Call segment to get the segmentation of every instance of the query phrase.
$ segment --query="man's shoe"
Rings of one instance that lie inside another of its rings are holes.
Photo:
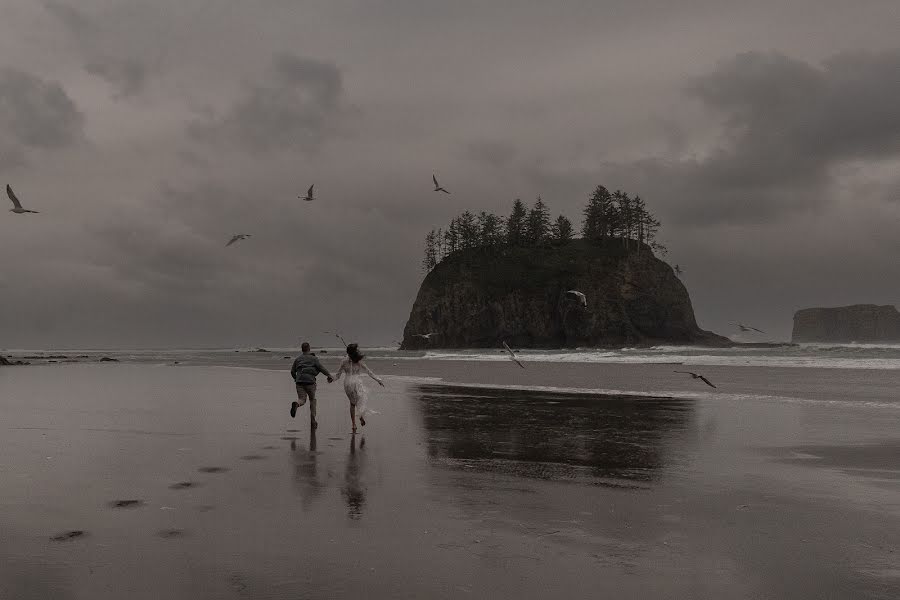
[[[290,413],[292,418],[295,418],[297,410],[300,406],[298,402],[297,401],[293,401],[291,406]]]

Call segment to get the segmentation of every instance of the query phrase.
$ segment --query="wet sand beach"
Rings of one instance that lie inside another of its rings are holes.
[[[0,371],[0,598],[389,598],[900,598],[900,419],[895,375],[805,371],[791,379],[790,370],[704,369],[713,380],[735,381],[731,389],[705,391],[663,374],[669,366],[592,368],[531,362],[525,372],[487,364],[372,361],[374,371],[388,373],[386,389],[370,386],[373,415],[359,436],[351,436],[347,403],[340,385],[319,384],[319,430],[311,432],[305,406],[292,421],[287,412],[294,393],[286,372],[185,365],[88,364],[6,368]],[[574,393],[541,390],[541,386],[618,389],[638,395]]]

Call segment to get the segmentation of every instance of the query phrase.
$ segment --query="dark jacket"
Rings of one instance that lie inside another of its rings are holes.
[[[324,367],[316,356],[310,353],[305,353],[297,357],[292,364],[291,375],[297,384],[303,384],[307,385],[316,383],[316,377],[320,372],[331,378],[331,374]]]

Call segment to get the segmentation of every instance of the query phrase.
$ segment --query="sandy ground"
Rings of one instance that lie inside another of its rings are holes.
[[[790,402],[723,395],[688,398],[597,396],[443,385],[389,377],[386,390],[373,385],[370,406],[378,411],[360,436],[352,436],[342,387],[320,383],[319,430],[311,433],[305,407],[294,421],[287,414],[293,391],[286,373],[211,367],[94,364],[2,368],[0,379],[0,598],[34,599],[255,598],[900,598],[900,410],[883,401],[866,403],[868,388],[889,401],[891,381],[863,381],[830,395],[860,402]],[[449,377],[452,371],[466,369],[456,379],[511,383],[513,375],[496,376],[496,368],[433,364],[415,368],[412,375]],[[529,364],[529,383],[553,385],[562,378],[559,366]],[[761,394],[770,378],[740,384]],[[580,383],[576,373],[561,379]]]

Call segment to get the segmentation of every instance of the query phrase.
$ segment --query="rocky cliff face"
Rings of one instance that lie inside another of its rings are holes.
[[[460,252],[444,260],[427,275],[421,286],[404,331],[402,349],[499,347],[501,339],[516,347],[540,347],[551,348],[585,346],[614,347],[668,343],[726,345],[730,340],[700,329],[697,325],[688,293],[669,265],[656,258],[647,247],[626,249],[620,240],[609,240],[603,245],[574,240],[562,247],[479,249]],[[566,297],[565,292],[571,288],[586,294],[587,306]],[[414,335],[431,332],[439,334],[426,341]]]
[[[823,308],[810,308],[797,311],[794,316],[792,342],[900,342],[900,314],[894,306],[888,305],[881,306],[870,304],[861,304],[841,307]]]

